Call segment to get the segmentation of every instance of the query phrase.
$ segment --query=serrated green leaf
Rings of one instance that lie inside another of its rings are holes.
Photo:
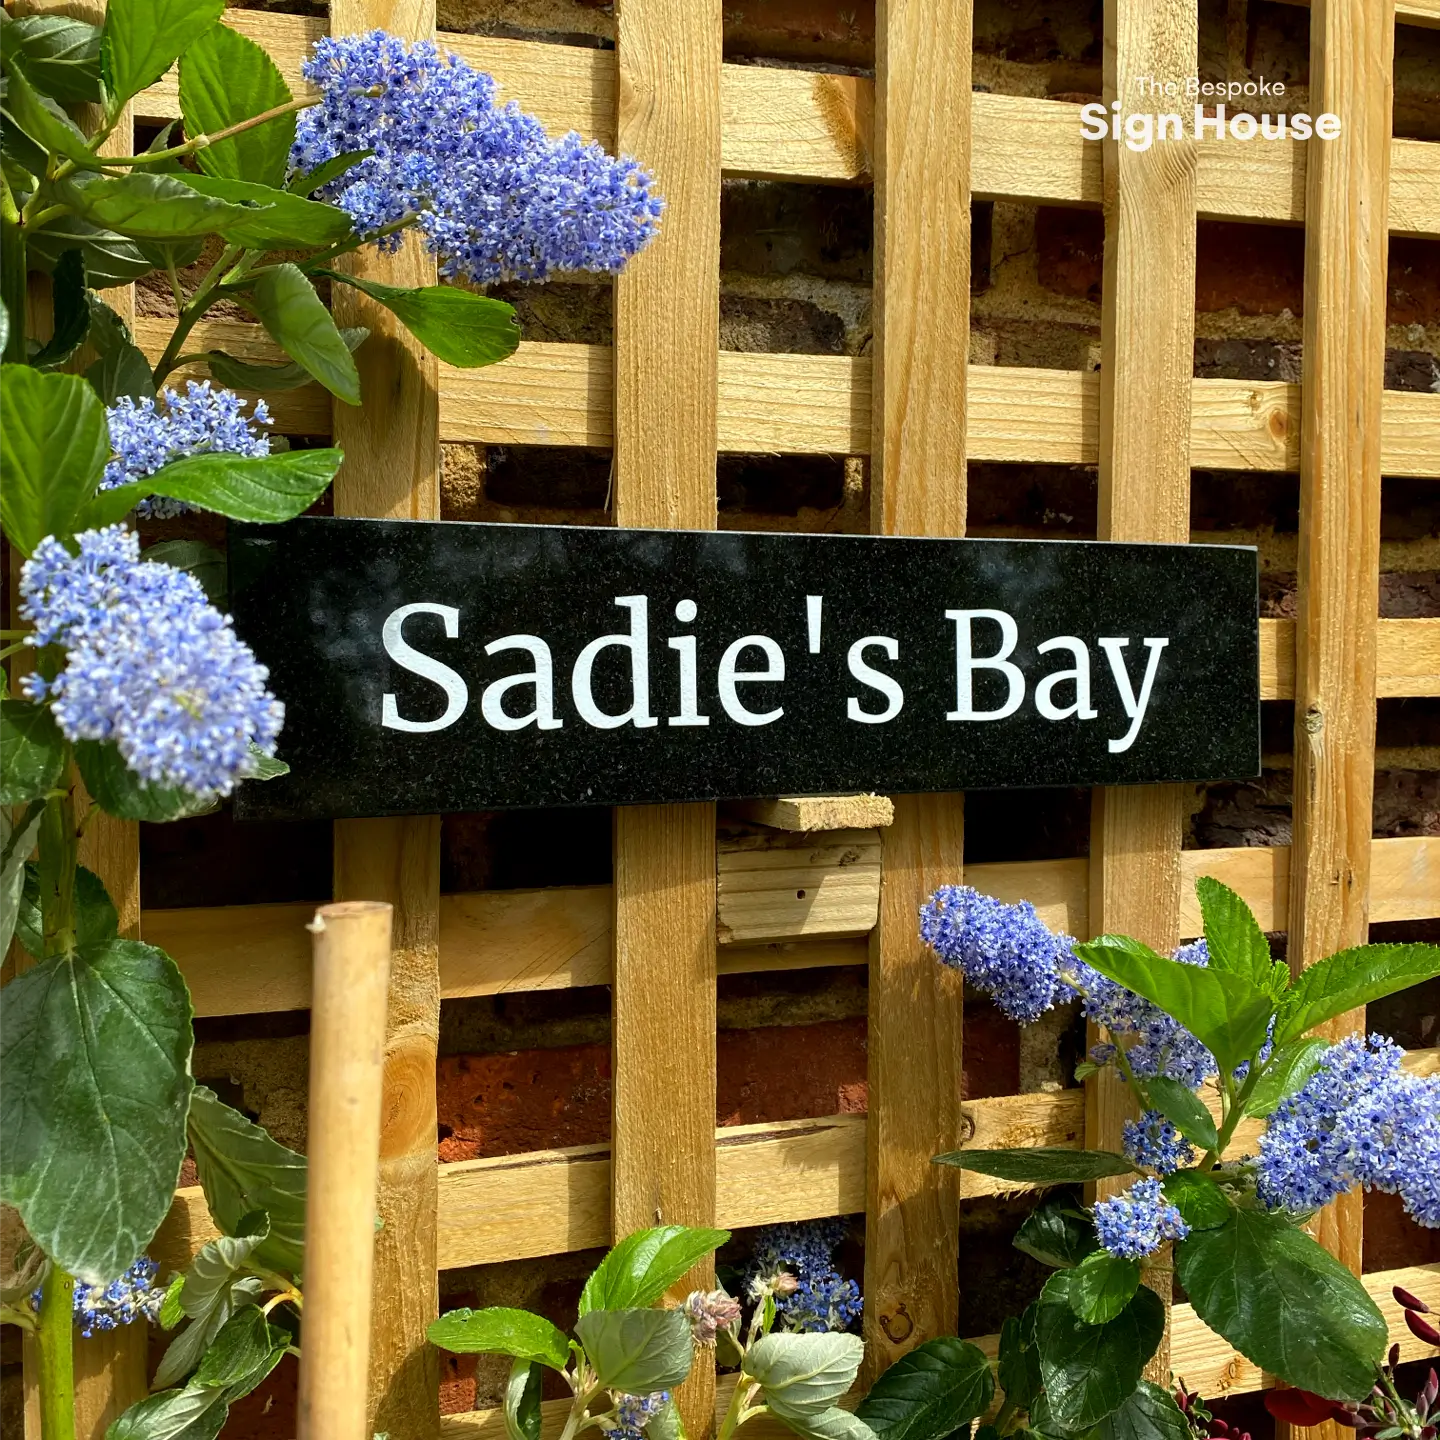
[[[0,955],[7,951],[21,911],[27,857],[35,847],[44,813],[44,803],[36,801],[23,812],[18,821],[13,820],[10,806],[0,805]]]
[[[763,1336],[747,1349],[743,1371],[761,1385],[766,1406],[783,1420],[820,1413],[834,1406],[853,1382],[863,1355],[863,1344],[857,1336],[831,1332],[797,1334],[780,1331]]]
[[[1055,1147],[1035,1147],[1009,1150],[968,1149],[935,1156],[932,1162],[971,1171],[1020,1184],[1042,1185],[1080,1183],[1111,1176],[1137,1173],[1134,1166],[1121,1155],[1108,1151],[1094,1151]]]
[[[101,71],[106,86],[109,112],[116,115],[124,103],[159,79],[182,54],[219,20],[224,8],[224,0],[112,0],[107,6],[101,42]]]
[[[226,236],[231,242],[258,249],[299,249],[320,247],[342,242],[353,237],[353,224],[346,211],[262,184],[220,176],[187,174],[186,182],[199,193],[237,205],[254,207],[245,212],[249,218],[227,224]]]
[[[1279,1047],[1334,1017],[1440,975],[1440,946],[1420,943],[1364,945],[1341,951],[1306,968],[1295,980],[1276,1025],[1274,1040]]]
[[[246,1306],[233,1313],[220,1329],[206,1351],[190,1383],[196,1386],[220,1387],[231,1392],[227,1398],[233,1401],[259,1384],[284,1354],[288,1341],[284,1331],[270,1326],[260,1306]]]
[[[255,1252],[258,1260],[271,1268],[291,1274],[300,1272],[303,1254],[306,1158],[277,1143],[264,1129],[221,1101],[206,1087],[197,1085],[191,1107],[188,1131],[207,1205],[221,1228],[232,1232],[246,1216],[261,1210],[268,1216],[270,1231]]]
[[[221,350],[207,351],[203,357],[213,378],[230,389],[266,392],[287,391],[311,383],[312,377],[299,364],[272,365],[244,362]],[[365,327],[341,328],[339,332],[347,348],[353,353],[370,333]]]
[[[882,1440],[946,1440],[988,1410],[995,1386],[987,1356],[974,1344],[954,1338],[938,1338],[922,1343],[884,1371],[854,1412]]]
[[[688,1319],[680,1309],[629,1309],[621,1310],[593,1310],[578,1319],[576,1333],[599,1380],[605,1388],[635,1394],[647,1394],[677,1386],[688,1376],[692,1361],[692,1336]]]
[[[1142,1083],[1151,1108],[1159,1111],[1189,1140],[1203,1150],[1213,1149],[1218,1141],[1218,1134],[1214,1118],[1196,1092],[1180,1082],[1167,1076],[1158,1076]]]
[[[1267,1117],[1286,1099],[1297,1092],[1318,1069],[1323,1057],[1330,1047],[1330,1043],[1319,1037],[1306,1037],[1291,1042],[1275,1051],[1259,1077],[1242,1111],[1246,1116]]]
[[[90,315],[88,340],[98,357],[85,371],[85,376],[106,406],[112,406],[122,395],[137,399],[154,398],[155,390],[150,364],[142,351],[135,345],[129,328],[118,314],[91,289],[86,296]]]
[[[819,1412],[779,1417],[784,1425],[805,1440],[874,1440],[874,1430],[856,1414],[839,1407],[831,1407]]]
[[[339,178],[360,162],[373,154],[374,150],[364,149],[335,156],[308,172],[299,172],[291,178],[286,187],[293,193],[310,195]]]
[[[91,387],[80,376],[42,373],[21,365],[5,365],[2,371],[5,401],[0,410],[0,514],[8,540],[27,558],[45,536],[70,534],[76,513],[97,482],[111,451],[103,406]]]
[[[60,14],[33,14],[11,20],[0,28],[0,52],[18,57],[34,87],[61,103],[97,102],[101,99],[99,58],[100,32],[98,27]]]
[[[0,806],[21,805],[43,797],[59,783],[65,756],[65,742],[48,708],[16,699],[2,699],[0,703]]]
[[[1052,1197],[1042,1202],[1022,1223],[1012,1242],[1016,1248],[1049,1266],[1066,1269],[1077,1264],[1100,1246],[1090,1214],[1066,1197]]]
[[[1232,1205],[1209,1172],[1186,1168],[1163,1178],[1161,1183],[1164,1194],[1179,1211],[1186,1224],[1193,1230],[1211,1229],[1225,1224]]]
[[[673,1398],[651,1417],[645,1428],[646,1440],[688,1440],[687,1433],[678,1405]]]
[[[1292,1385],[1335,1400],[1356,1401],[1368,1394],[1388,1340],[1385,1320],[1362,1284],[1344,1265],[1281,1215],[1233,1207],[1223,1226],[1193,1233],[1176,1247],[1176,1272],[1200,1319],[1255,1364]]]
[[[1105,1418],[1086,1440],[1192,1440],[1193,1432],[1189,1422],[1170,1393],[1152,1382],[1143,1380],[1121,1407]]]
[[[77,866],[75,892],[75,923],[77,948],[83,949],[102,944],[118,935],[118,913],[100,877],[84,866]],[[25,867],[24,886],[15,927],[16,937],[29,954],[38,960],[44,957],[42,915],[39,900],[38,869],[32,864]]]
[[[998,1378],[1006,1398],[1019,1409],[1029,1409],[1042,1387],[1039,1363],[1039,1354],[1035,1345],[1034,1328],[1038,1305],[1033,1303],[1019,1316],[1008,1316],[1002,1324],[998,1357]]]
[[[60,155],[83,166],[90,166],[96,163],[85,136],[54,100],[36,90],[19,60],[12,53],[6,53],[3,64],[6,83],[4,110],[9,119],[42,148]]]
[[[497,363],[512,354],[519,344],[520,332],[512,305],[450,285],[409,288],[395,287],[335,271],[321,271],[333,280],[352,286],[392,311],[423,345],[445,363],[462,368],[475,368]]]
[[[584,1285],[579,1303],[580,1316],[595,1310],[623,1310],[651,1305],[701,1260],[729,1239],[729,1231],[679,1226],[663,1226],[633,1232],[611,1249]]]
[[[105,1440],[215,1440],[224,1425],[229,1411],[224,1391],[208,1388],[164,1390],[151,1395],[132,1406],[105,1431]]]
[[[68,213],[55,216],[29,232],[25,257],[34,268],[50,274],[65,251],[80,248],[85,263],[87,280],[91,287],[101,290],[131,283],[147,274],[154,268],[135,241],[106,227],[93,224],[78,215]]]
[[[277,67],[263,48],[226,25],[214,25],[180,56],[179,95],[187,136],[211,135],[290,102],[292,95]],[[283,185],[296,128],[296,114],[289,113],[199,150],[195,159],[208,175],[248,181],[277,188]]]
[[[74,747],[75,761],[91,799],[107,813],[121,819],[157,823],[195,816],[215,808],[215,802],[199,799],[190,792],[179,788],[146,784],[127,766],[114,742],[80,741]]]
[[[1270,995],[1243,975],[1169,960],[1130,937],[1108,935],[1075,947],[1075,954],[1119,985],[1160,1006],[1208,1047],[1226,1074],[1256,1054],[1265,1041],[1274,1006]]]
[[[1115,1319],[1128,1305],[1139,1287],[1140,1271],[1138,1262],[1117,1257],[1104,1250],[1095,1250],[1071,1271],[1066,1294],[1071,1307],[1078,1318],[1090,1325],[1100,1325]]]
[[[205,194],[200,187],[207,177],[134,171],[120,176],[61,181],[55,186],[60,199],[80,216],[95,225],[117,231],[137,241],[151,240],[165,242],[202,237],[213,234],[241,243],[261,225],[265,211]]]
[[[157,1323],[165,1331],[173,1330],[185,1317],[180,1301],[180,1295],[185,1283],[184,1274],[176,1274],[171,1279],[157,1317]]]
[[[1248,906],[1236,892],[1211,876],[1200,876],[1194,884],[1200,902],[1210,967],[1242,976],[1262,989],[1267,989],[1271,974],[1272,958],[1268,942]]]
[[[432,1343],[454,1353],[504,1354],[523,1360],[536,1362],[562,1372],[569,1362],[569,1343],[564,1333],[545,1318],[524,1310],[502,1307],[491,1307],[479,1310],[464,1308],[446,1313],[429,1324],[426,1334]]]
[[[319,299],[309,278],[293,264],[283,264],[261,271],[246,301],[274,340],[313,377],[344,402],[357,406],[360,402],[359,378],[355,363],[328,310]]]
[[[29,361],[35,368],[54,368],[67,360],[86,338],[90,323],[90,311],[88,303],[83,260],[79,249],[64,252],[55,266],[52,279],[52,303],[53,329],[51,337]]]
[[[83,506],[76,518],[76,528],[98,528],[121,520],[143,497],[158,495],[182,501],[233,519],[272,524],[297,517],[322,495],[341,464],[342,452],[337,449],[314,449],[250,457],[223,452],[197,453],[174,461],[142,479],[99,492]]]
[[[185,1152],[185,1118],[190,1096],[191,1005],[180,971],[162,951],[136,941],[118,939],[41,962],[8,984],[0,1014],[0,1123],[9,1139],[0,1158],[0,1198],[18,1210],[29,1234],[56,1263],[89,1284],[104,1284],[123,1272],[147,1245],[170,1207]]]

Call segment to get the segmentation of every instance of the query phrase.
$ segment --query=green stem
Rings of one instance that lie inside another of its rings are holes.
[[[17,217],[0,219],[0,298],[3,302],[8,316],[9,328],[3,356],[5,363],[24,363],[26,358],[27,304],[27,271],[24,234]]]
[[[180,312],[175,330],[153,372],[153,383],[158,387],[176,366],[186,339],[211,302],[220,278],[242,252],[239,246],[227,246]]]
[[[992,1424],[1001,1435],[1008,1435],[1013,1428],[1013,1424],[1019,1413],[1019,1408],[1008,1394],[1007,1394]]]
[[[319,97],[294,99],[264,112],[210,134],[199,135],[179,145],[162,150],[121,157],[105,157],[106,166],[142,166],[186,156],[207,148],[220,141],[255,128],[274,119],[312,107],[319,103]]]
[[[75,1399],[73,1353],[73,1310],[74,1278],[54,1265],[44,1284],[36,1334],[37,1343],[41,1418],[41,1440],[75,1440]]]
[[[742,1371],[739,1377],[729,1406],[716,1440],[730,1440],[733,1435],[743,1422],[743,1415],[749,1400],[754,1394],[757,1388]]]
[[[365,245],[375,243],[412,225],[420,218],[420,212],[407,212],[407,214],[388,224],[373,234],[337,243],[310,256],[300,263],[300,268],[308,274],[312,274],[314,269],[334,259],[353,252]]]
[[[1215,1145],[1202,1159],[1199,1168],[1206,1170],[1213,1169],[1223,1156],[1244,1113],[1244,1106],[1253,1092],[1266,1067],[1261,1065],[1258,1060],[1252,1060],[1248,1076],[1237,1093],[1229,1077],[1222,1077],[1222,1096],[1226,1107]]]
[[[558,1440],[572,1440],[588,1418],[588,1405],[599,1387],[592,1384],[586,1384],[582,1381],[578,1385],[569,1414]]]
[[[76,946],[75,890],[78,855],[78,833],[75,821],[73,789],[52,794],[47,800],[40,830],[38,875],[43,927],[43,954],[47,957],[72,953]]]

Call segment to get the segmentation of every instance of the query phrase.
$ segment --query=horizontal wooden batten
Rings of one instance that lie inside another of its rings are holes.
[[[505,363],[472,371],[441,366],[441,439],[451,443],[608,447],[613,443],[612,353],[608,347],[551,342],[524,342]],[[719,357],[719,449],[733,453],[867,454],[870,446],[870,361],[865,358],[723,351]],[[968,378],[969,448],[973,459],[1003,462],[1093,464],[1098,460],[1099,376],[1085,372],[1001,366],[970,366]],[[1197,379],[1193,382],[1191,456],[1195,468],[1271,471],[1298,470],[1300,387],[1282,382]],[[1382,465],[1387,474],[1440,478],[1440,452],[1432,441],[1440,419],[1440,395],[1387,391],[1384,402]],[[190,339],[194,350],[223,349],[251,363],[281,363],[285,358],[258,325],[213,320],[197,326]],[[315,385],[266,397],[276,429],[288,435],[327,436],[330,431],[330,398]],[[144,317],[136,324],[137,340],[152,358],[159,358],[170,322]]]
[[[610,983],[612,895],[608,886],[479,892],[441,896],[439,940],[442,992],[446,999]],[[313,903],[144,911],[143,938],[172,954],[186,976],[198,1016],[301,1010],[309,1004],[310,950],[305,925],[313,914]],[[780,934],[770,873],[731,871],[728,890],[722,880],[718,908],[722,927],[728,913],[749,923],[759,914],[773,937],[770,943],[728,943],[719,945],[720,973],[867,963],[866,942],[855,936],[853,867],[821,844],[789,853],[815,862],[786,870],[803,876],[795,888],[815,892],[789,908],[791,931]],[[1192,883],[1199,874],[1215,875],[1244,896],[1267,931],[1285,930],[1290,851],[1285,847],[1240,847],[1182,852],[1186,881],[1182,925],[1187,937],[1202,929]],[[967,865],[964,882],[1008,901],[1030,899],[1046,924],[1075,936],[1088,936],[1088,863],[1083,859]],[[1404,837],[1374,841],[1371,916],[1375,922],[1416,920],[1440,916],[1440,837]],[[830,934],[815,933],[819,900],[835,885]]]
[[[868,78],[732,63],[721,68],[721,166],[729,176],[849,183],[869,181],[875,87]],[[1101,147],[1083,136],[1078,103],[982,93],[972,97],[973,151],[971,185],[975,198],[1091,206],[1101,204]],[[506,99],[516,99],[553,131],[574,129],[613,148],[616,106],[614,53],[590,48],[444,33],[439,43],[497,78]],[[1198,143],[1197,205],[1200,216],[1292,223],[1304,220],[1305,141],[1287,140],[1206,140]],[[1440,144],[1395,139],[1391,156],[1390,229],[1401,234],[1440,234]],[[325,29],[320,19],[231,10],[225,21],[264,47],[298,91],[301,61]],[[179,115],[178,87],[174,71],[136,101],[138,117],[167,121]],[[1194,103],[1181,100],[1170,106],[1188,119]],[[1438,0],[1401,0],[1401,5],[1431,6]]]

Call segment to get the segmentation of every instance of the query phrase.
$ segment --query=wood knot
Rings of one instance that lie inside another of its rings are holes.
[[[1283,441],[1288,433],[1288,415],[1282,410],[1276,409],[1269,415],[1267,422],[1267,428],[1274,439]]]
[[[901,1302],[892,1315],[881,1314],[879,1322],[889,1342],[897,1344],[904,1342],[914,1331],[914,1322],[908,1314],[905,1303]]]
[[[1325,722],[1322,710],[1316,705],[1311,705],[1306,711],[1303,720],[1303,728],[1308,735],[1317,735],[1323,731]]]

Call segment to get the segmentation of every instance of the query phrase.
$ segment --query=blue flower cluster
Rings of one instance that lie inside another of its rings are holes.
[[[224,452],[252,458],[270,454],[270,439],[257,428],[271,422],[265,402],[257,400],[249,418],[242,414],[242,401],[233,391],[213,388],[209,382],[189,381],[184,395],[166,387],[158,399],[122,397],[106,411],[113,457],[106,467],[99,488],[107,490],[151,475],[174,460],[199,453]],[[143,517],[163,519],[190,512],[195,507],[158,495],[140,501],[135,510]]]
[[[318,195],[349,213],[357,233],[368,238],[414,214],[443,276],[482,284],[506,278],[537,282],[555,271],[616,272],[655,235],[663,203],[634,159],[613,157],[573,132],[553,141],[539,120],[512,104],[497,105],[493,78],[426,41],[412,45],[379,30],[367,34],[321,39],[302,68],[306,78],[322,90],[321,102],[300,114],[290,164],[304,174],[341,155],[367,150],[374,152],[326,186]],[[398,248],[399,232],[380,238],[382,249]]]
[[[1146,1178],[1138,1181],[1122,1194],[1095,1203],[1093,1213],[1098,1237],[1102,1246],[1110,1253],[1120,1258],[1139,1259],[1154,1253],[1167,1241],[1183,1240],[1190,1232],[1178,1209],[1164,1196],[1158,1179]]]
[[[256,770],[255,750],[272,756],[285,710],[264,686],[269,674],[234,633],[228,618],[215,611],[192,576],[168,566],[140,561],[138,536],[118,525],[80,534],[76,556],[51,536],[40,543],[20,573],[21,614],[36,626],[30,644],[65,646],[66,665],[51,682],[34,672],[22,682],[28,699],[49,702],[60,729],[71,740],[114,741],[128,767],[148,784],[179,787],[206,801],[230,793],[236,782]]]
[[[843,1223],[832,1219],[767,1226],[759,1232],[747,1277],[747,1286],[765,1285],[780,1274],[793,1279],[792,1285],[775,1288],[777,1316],[786,1329],[797,1332],[845,1331],[861,1316],[863,1302],[857,1283],[841,1278],[834,1266],[833,1256],[844,1235]]]
[[[1440,1227],[1440,1076],[1419,1077],[1403,1069],[1403,1051],[1385,1037],[1355,1035],[1329,1048],[1312,1078],[1270,1116],[1261,1139],[1257,1171],[1257,1196],[1270,1207],[1298,1211],[1318,1208],[1358,1185],[1400,1196],[1408,1213],[1422,1225]]]
[[[1138,1120],[1126,1120],[1122,1127],[1122,1151],[1134,1165],[1152,1170],[1160,1175],[1166,1175],[1192,1164],[1195,1159],[1195,1151],[1189,1142],[1161,1112],[1147,1109]]]
[[[1080,960],[1071,960],[1070,973],[1083,998],[1082,1010],[1086,1017],[1118,1037],[1134,1037],[1125,1052],[1134,1074],[1142,1080],[1166,1075],[1196,1090],[1219,1069],[1209,1049],[1160,1007],[1113,982]],[[1204,939],[1176,949],[1172,958],[1181,963],[1207,967],[1210,958]],[[1104,1052],[1093,1059],[1102,1064],[1111,1056]]]
[[[1003,1012],[1021,1023],[1032,1022],[1054,1005],[1072,999],[1074,993],[1062,978],[1062,972],[1075,966],[1072,937],[1054,934],[1043,924],[1030,901],[1007,904],[967,886],[947,886],[937,890],[921,911],[920,936],[936,952],[942,963],[962,971],[967,982],[988,993]]]
[[[607,1427],[608,1434],[616,1440],[639,1440],[649,1421],[670,1401],[670,1391],[663,1390],[642,1396],[612,1391],[612,1398],[615,1403],[615,1415]]]
[[[147,1256],[141,1256],[118,1278],[104,1285],[88,1286],[77,1283],[73,1293],[73,1317],[83,1336],[90,1337],[97,1331],[109,1331],[139,1320],[157,1323],[166,1292],[164,1287],[155,1284],[159,1266]],[[37,1290],[31,1296],[32,1307],[39,1310],[42,1293]]]

